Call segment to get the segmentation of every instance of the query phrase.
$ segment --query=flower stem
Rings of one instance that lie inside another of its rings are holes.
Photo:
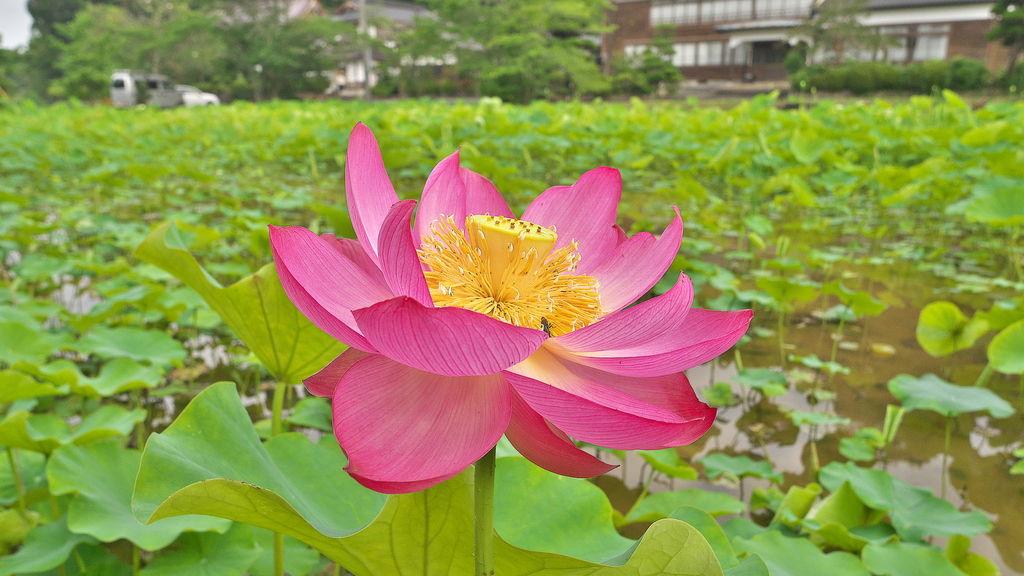
[[[272,418],[271,422],[272,436],[276,436],[283,432],[283,424],[282,415],[284,403],[284,398],[287,391],[287,385],[282,382],[275,382],[272,403]],[[275,531],[273,535],[274,559],[274,565],[273,572],[274,576],[284,576],[284,545],[283,534]]]
[[[493,524],[494,502],[493,504],[496,452],[496,448],[492,449],[475,463],[474,470],[474,500],[475,524],[475,576],[490,576],[495,574],[494,567],[494,551]]]
[[[272,418],[271,422],[272,434],[274,437],[283,431],[283,426],[282,415],[284,403],[284,397],[287,390],[287,385],[280,382],[275,383],[272,402]]]
[[[946,495],[946,482],[948,474],[948,461],[950,450],[952,428],[953,420],[952,416],[947,415],[945,429],[945,434],[944,449],[942,461],[941,480],[941,498],[945,499]]]
[[[14,449],[8,446],[6,450],[12,477],[15,483],[19,513],[25,518],[26,513],[25,489],[18,464]]]

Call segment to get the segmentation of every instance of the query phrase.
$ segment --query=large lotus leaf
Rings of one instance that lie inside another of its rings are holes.
[[[27,370],[41,379],[60,386],[69,386],[71,392],[78,395],[90,397],[106,397],[137,389],[155,387],[162,382],[164,372],[160,367],[141,364],[135,360],[125,357],[117,357],[101,366],[98,376],[90,377],[82,374],[78,365],[67,360],[60,360],[41,366],[26,367]]]
[[[498,458],[496,477],[495,504],[495,528],[504,540],[517,547],[562,554],[596,562],[617,556],[633,545],[635,541],[620,536],[614,528],[612,507],[602,490],[585,480],[558,475],[547,471],[520,457]]]
[[[153,561],[141,571],[141,576],[179,576],[185,574],[192,576],[243,576],[248,573],[249,568],[260,556],[261,548],[255,543],[251,527],[243,525],[234,525],[224,534],[213,533],[183,534],[174,547],[158,554]]]
[[[17,509],[0,509],[0,556],[8,554],[12,548],[19,546],[24,540],[28,533],[38,524],[40,516],[37,512],[30,510],[23,512]]]
[[[455,574],[472,570],[472,521],[473,495],[470,471],[426,491],[389,498],[381,510],[382,496],[362,488],[341,471],[344,460],[338,448],[314,444],[299,434],[283,434],[261,445],[231,383],[218,383],[199,394],[164,433],[152,435],[147,443],[135,488],[134,503],[136,518],[155,520],[186,514],[209,514],[281,532],[308,544],[356,574]],[[722,572],[709,545],[697,531],[683,522],[667,520],[652,525],[625,564],[614,568],[556,554],[523,550],[496,539],[497,572],[509,576],[564,573],[634,576],[641,574],[718,575]],[[379,508],[380,514],[363,529]]]
[[[978,221],[997,226],[1004,226],[1024,224],[1024,196],[1021,192],[1019,180],[1005,177],[992,177],[976,184],[965,210],[965,214],[969,220]]]
[[[761,558],[755,554],[750,554],[741,560],[737,565],[725,570],[725,576],[772,576],[767,566]]]
[[[84,444],[107,438],[124,436],[130,433],[134,426],[145,418],[145,411],[140,409],[128,410],[116,405],[105,405],[85,416],[81,422],[74,426],[69,426],[65,420],[54,414],[32,414],[24,410],[18,410],[7,415],[0,423],[0,446],[7,446],[40,452],[49,453],[66,444]]]
[[[925,545],[893,541],[883,544],[871,544],[864,548],[862,556],[865,565],[875,574],[882,576],[919,576],[925,574],[929,576],[965,576],[954,563],[944,556],[940,550]]]
[[[771,463],[767,461],[755,461],[746,456],[732,456],[722,453],[714,453],[700,459],[701,464],[705,467],[705,471],[708,477],[712,479],[722,476],[737,481],[744,477],[752,477],[766,479],[778,483],[782,482],[783,478],[781,474],[773,471]]]
[[[662,492],[649,495],[639,502],[629,513],[625,519],[625,523],[648,522],[668,517],[676,510],[683,507],[692,507],[706,512],[714,516],[743,513],[744,504],[729,494],[693,489]]]
[[[131,327],[96,327],[79,341],[79,348],[82,352],[89,353],[105,358],[114,358],[125,357],[159,366],[181,365],[187,354],[183,345],[165,332]]]
[[[111,542],[121,539],[130,540],[144,550],[158,550],[170,544],[184,531],[226,531],[229,525],[227,521],[207,516],[183,516],[145,525],[136,520],[131,511],[131,494],[141,458],[141,452],[120,447],[120,440],[111,439],[82,446],[63,446],[53,453],[47,466],[47,476],[52,493],[56,495],[75,493],[68,509],[68,526],[73,532],[87,534],[103,542]]]
[[[63,392],[51,384],[39,382],[27,374],[11,370],[0,371],[0,403],[7,403],[19,400],[59,394]]]
[[[300,515],[321,532],[330,536],[345,536],[359,530],[371,521],[383,505],[385,497],[362,487],[342,471],[346,460],[335,442],[315,444],[299,433],[278,435],[265,445],[261,443],[241,402],[233,382],[222,382],[210,386],[198,395],[163,433],[151,435],[144,450],[133,499],[133,508],[137,518],[145,522],[160,505],[178,490],[203,481],[221,479],[248,483],[291,503]]]
[[[815,164],[821,156],[825,149],[825,143],[821,137],[816,135],[814,131],[807,133],[797,129],[789,140],[789,148],[796,160],[802,164]]]
[[[929,535],[950,536],[957,534],[974,535],[990,531],[993,525],[981,511],[959,512],[950,502],[936,497],[926,489],[915,487],[894,477],[886,471],[859,467],[852,463],[841,464],[833,462],[821,469],[818,480],[832,492],[838,492],[844,482],[848,482],[860,501],[872,509],[886,512],[899,536],[906,541],[918,541]]]
[[[638,450],[635,453],[642,457],[651,467],[669,477],[687,480],[693,480],[697,479],[698,475],[697,471],[687,462],[681,459],[676,448],[667,448],[658,450]]]
[[[44,571],[62,565],[78,544],[95,541],[87,535],[70,533],[64,517],[52,523],[37,527],[29,533],[23,546],[14,554],[0,558],[0,576],[9,576],[15,574],[24,574]]]
[[[772,519],[772,524],[783,524],[794,529],[808,513],[822,491],[822,487],[818,484],[813,482],[806,486],[791,486],[778,506]]]
[[[978,319],[968,319],[961,311],[957,305],[947,301],[938,301],[926,305],[920,312],[916,333],[917,341],[926,352],[933,356],[940,357],[972,347],[977,340],[987,332],[988,326],[985,321]]]
[[[901,373],[888,382],[889,391],[900,400],[907,410],[930,410],[948,416],[977,411],[986,411],[995,418],[1004,418],[1013,414],[1014,410],[1012,406],[989,389],[978,387],[961,386],[947,382],[933,374],[926,374],[919,378]]]
[[[298,311],[284,293],[273,265],[267,265],[255,273],[226,288],[219,285],[200,265],[186,247],[172,223],[164,223],[153,230],[135,251],[136,256],[167,271],[201,295],[208,304],[249,348],[279,382],[297,382],[317,371],[342,352],[344,346],[317,328]]]
[[[759,390],[766,397],[773,397],[785,394],[788,390],[788,386],[785,374],[779,371],[763,368],[757,368],[755,369],[744,369],[739,371],[734,379],[737,382],[745,386]]]
[[[851,290],[847,288],[839,281],[833,281],[823,286],[823,292],[834,295],[857,316],[876,316],[882,313],[888,307],[885,303],[873,297],[868,292]]]
[[[45,468],[46,460],[44,455],[36,452],[26,451],[15,451],[13,455],[16,461],[23,487],[27,494],[35,490],[45,488],[46,484]],[[18,500],[17,485],[12,473],[10,465],[10,459],[5,455],[0,457],[0,506],[9,506]]]
[[[723,569],[727,571],[739,565],[739,561],[733,548],[727,536],[713,516],[702,510],[691,507],[683,507],[673,512],[669,517],[685,522],[699,531],[713,549],[718,560]]]
[[[869,572],[857,557],[845,552],[836,552],[825,554],[806,538],[787,537],[777,530],[768,530],[749,539],[737,538],[733,543],[737,551],[757,554],[768,567],[772,576],[818,576],[822,575],[837,576],[869,576]]]
[[[997,334],[989,344],[987,351],[989,362],[994,370],[1007,374],[1024,374],[1024,319],[1012,324]]]
[[[331,407],[327,400],[319,397],[307,397],[297,403],[286,420],[290,424],[298,426],[313,428],[323,431],[328,432],[333,431],[332,422],[332,416]]]
[[[18,362],[24,362],[32,364],[43,363],[47,358],[66,346],[71,342],[70,336],[62,333],[56,334],[35,329],[19,322],[7,321],[0,323],[0,363],[14,364]]]
[[[104,544],[84,544],[77,547],[73,556],[67,559],[63,566],[54,571],[49,572],[46,576],[132,576],[132,566],[126,563],[110,552]]]
[[[761,276],[756,279],[756,286],[772,297],[776,305],[785,309],[790,309],[798,302],[807,302],[815,299],[818,294],[818,285],[810,281],[780,277]]]
[[[944,553],[945,557],[964,573],[969,576],[999,576],[1000,570],[991,560],[978,554],[970,552],[971,539],[962,535],[955,535],[950,538]]]

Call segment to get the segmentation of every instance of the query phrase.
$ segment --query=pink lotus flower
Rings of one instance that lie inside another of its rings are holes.
[[[440,162],[427,179],[414,226],[415,200],[399,200],[386,173],[377,142],[368,127],[358,123],[350,136],[346,168],[346,198],[357,240],[316,234],[302,227],[271,227],[270,239],[281,284],[298,309],[323,330],[351,347],[305,383],[312,393],[333,399],[334,432],[349,459],[348,472],[363,485],[387,494],[417,491],[451,478],[488,452],[504,434],[525,457],[553,472],[576,477],[596,476],[614,468],[575,446],[569,437],[615,449],[658,449],[689,444],[710,429],[717,411],[698,400],[683,371],[712,359],[729,349],[748,329],[751,311],[723,312],[691,308],[693,286],[684,274],[669,292],[628,308],[660,279],[677,255],[683,228],[678,211],[659,238],[645,232],[629,237],[615,223],[622,188],[619,171],[603,167],[586,172],[573,186],[555,186],[540,194],[518,220],[491,181],[459,165],[458,151]]]

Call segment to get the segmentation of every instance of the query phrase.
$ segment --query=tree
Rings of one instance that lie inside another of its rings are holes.
[[[826,0],[803,24],[793,29],[792,36],[809,42],[813,53],[821,54],[822,50],[828,50],[824,55],[829,63],[834,65],[843,63],[848,55],[860,52],[875,52],[894,40],[883,36],[876,30],[861,23],[860,18],[867,13],[867,0]]]
[[[992,9],[993,14],[996,20],[996,25],[988,32],[988,40],[1000,40],[1003,45],[1009,47],[1010,55],[1007,70],[1008,75],[1012,73],[1020,56],[1024,51],[1024,3],[1020,0],[997,0]]]
[[[89,5],[78,13],[71,22],[58,26],[58,33],[68,40],[60,49],[57,67],[62,75],[51,83],[48,91],[50,95],[59,98],[75,98],[92,101],[104,98],[108,93],[111,74],[115,69],[128,68],[140,68],[144,60],[143,44],[149,35],[149,31],[140,26],[123,8],[110,5]]]
[[[593,39],[608,30],[603,21],[610,4],[607,0],[428,0],[428,4],[443,24],[440,34],[448,43],[457,59],[456,67],[462,77],[476,79],[476,92],[483,95],[497,96],[509,101],[524,102],[540,98],[572,97],[605,92],[609,87],[608,80],[601,74],[597,62],[597,46]]]

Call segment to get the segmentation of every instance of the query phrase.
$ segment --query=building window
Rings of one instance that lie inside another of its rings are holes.
[[[697,44],[697,66],[713,66],[723,64],[723,42],[701,42]]]
[[[684,1],[667,1],[657,2],[650,7],[650,21],[652,26],[667,25],[691,25],[699,23],[699,0],[688,0]]]
[[[642,55],[645,50],[646,50],[646,46],[641,44],[629,44],[624,47],[624,52],[627,58],[631,58]]]
[[[696,57],[696,43],[678,43],[673,45],[674,51],[672,62],[678,67],[689,67],[695,65]]]
[[[919,25],[917,28],[917,37],[913,53],[913,60],[917,61],[936,60],[941,60],[947,57],[949,25]]]

